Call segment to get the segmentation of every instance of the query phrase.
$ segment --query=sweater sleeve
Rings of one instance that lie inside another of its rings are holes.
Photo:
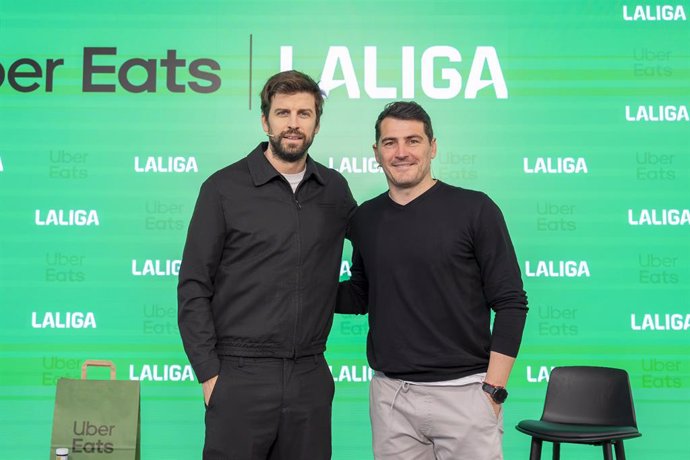
[[[474,229],[475,253],[480,267],[483,291],[489,305],[495,312],[491,343],[491,350],[514,358],[518,354],[527,313],[527,298],[524,290],[519,266],[503,215],[497,205],[485,195],[485,199],[479,210]]]
[[[214,293],[215,275],[221,259],[225,236],[225,221],[219,194],[210,179],[202,185],[190,223],[180,269],[178,287],[178,324],[185,351],[200,383],[218,374],[220,365],[216,350],[216,335],[211,304]]]

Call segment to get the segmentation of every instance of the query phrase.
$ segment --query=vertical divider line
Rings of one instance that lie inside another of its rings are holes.
[[[249,33],[249,68],[248,97],[248,107],[251,112],[252,106],[252,77],[253,55],[253,35]]]

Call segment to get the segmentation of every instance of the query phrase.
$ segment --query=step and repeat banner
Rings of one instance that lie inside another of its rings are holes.
[[[84,359],[110,359],[117,365],[117,379],[141,381],[142,459],[199,459],[203,436],[202,392],[183,352],[177,326],[176,283],[187,226],[200,185],[212,172],[247,155],[265,137],[260,125],[259,92],[268,76],[291,67],[311,74],[328,94],[320,131],[310,151],[313,157],[345,175],[359,203],[386,190],[385,177],[373,159],[374,121],[386,102],[416,99],[432,115],[439,151],[432,165],[434,176],[448,183],[488,193],[503,210],[514,241],[531,305],[521,351],[509,383],[504,442],[506,460],[527,458],[530,440],[512,428],[521,419],[540,417],[551,368],[579,364],[619,367],[629,371],[642,438],[627,443],[630,458],[690,458],[690,35],[689,2],[549,1],[293,1],[71,1],[0,2],[0,357],[0,446],[6,458],[43,459],[49,448],[56,383],[60,377],[79,378]],[[335,459],[371,459],[367,388],[372,375],[365,358],[366,317],[336,316],[326,352],[336,384],[333,443]],[[583,446],[564,446],[564,455],[581,459],[598,458],[601,450]],[[347,244],[339,273],[346,280],[352,263]]]

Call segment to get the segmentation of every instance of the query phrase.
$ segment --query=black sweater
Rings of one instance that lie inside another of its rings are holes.
[[[448,185],[438,181],[432,188],[405,206],[398,205],[385,193],[361,205],[352,220],[349,236],[354,248],[351,280],[340,284],[337,311],[343,313],[369,313],[368,357],[370,366],[390,377],[422,382],[453,379],[487,370],[490,350],[513,357],[517,355],[527,312],[527,302],[516,257],[503,216],[494,202],[485,194]],[[490,309],[496,312],[492,333],[490,329]]]

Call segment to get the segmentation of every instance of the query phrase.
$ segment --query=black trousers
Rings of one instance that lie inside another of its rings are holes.
[[[331,458],[331,410],[334,393],[334,381],[324,358],[321,354],[294,359],[222,357],[220,374],[206,409],[206,432],[203,459],[210,460],[326,460]]]

